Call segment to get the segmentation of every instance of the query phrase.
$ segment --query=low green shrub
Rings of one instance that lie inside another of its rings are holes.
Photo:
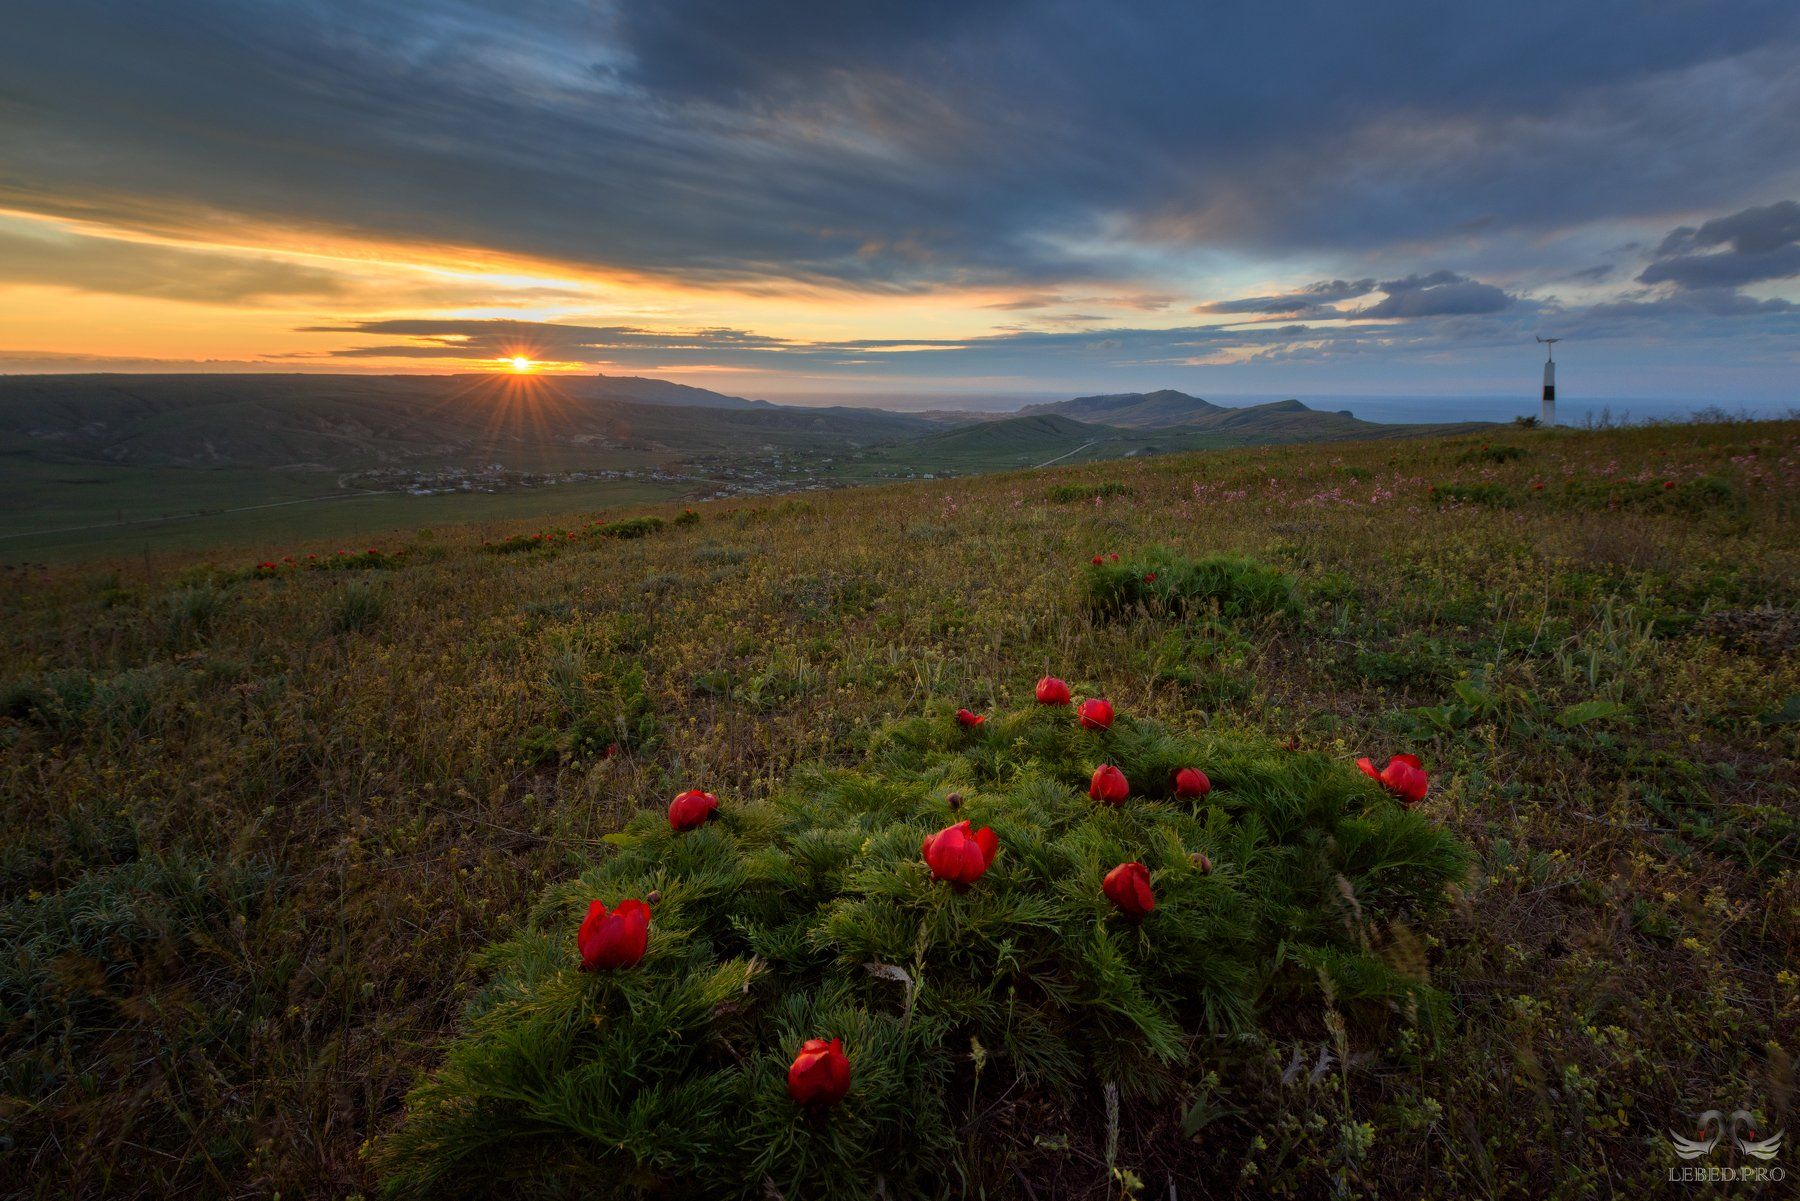
[[[371,1150],[392,1195],[852,1196],[932,1194],[971,1172],[954,1120],[975,1093],[997,1097],[1017,1084],[1053,1095],[1107,1081],[1129,1102],[1166,1102],[1202,1071],[1228,1070],[1243,1033],[1317,1027],[1326,1006],[1361,1031],[1429,1010],[1436,1000],[1422,980],[1393,968],[1378,949],[1387,926],[1437,904],[1467,863],[1459,843],[1344,763],[1217,731],[1190,737],[1123,716],[1105,733],[1082,730],[1067,707],[1036,707],[963,729],[945,712],[878,730],[859,770],[809,770],[768,801],[726,801],[712,824],[677,834],[661,812],[642,812],[615,836],[611,856],[547,893],[517,935],[481,954],[487,979],[443,1065],[412,1092],[405,1122]],[[635,969],[580,972],[575,937],[590,898],[612,906],[635,896],[654,905],[647,954]],[[848,1098],[827,1112],[806,1112],[789,1101],[783,1077],[802,1041],[841,1038],[853,1072]],[[933,878],[921,858],[921,839],[964,818],[999,835],[992,868],[961,892]],[[1100,890],[1107,870],[1134,859],[1150,869],[1157,906],[1138,924],[1116,912]],[[1101,762],[1121,768],[1134,793],[1119,809],[1092,803],[1087,780]],[[1188,764],[1205,769],[1215,788],[1200,801],[1172,797],[1171,772]]]
[[[644,537],[661,529],[666,524],[662,518],[653,516],[642,516],[608,522],[593,526],[588,532],[591,536],[618,539],[632,539]]]
[[[1114,562],[1107,560],[1091,565],[1085,579],[1085,597],[1088,608],[1096,617],[1109,618],[1139,610],[1178,615],[1203,614],[1216,609],[1219,615],[1230,618],[1299,615],[1301,607],[1294,578],[1287,573],[1246,558],[1222,555],[1192,559],[1158,548],[1139,560]]]

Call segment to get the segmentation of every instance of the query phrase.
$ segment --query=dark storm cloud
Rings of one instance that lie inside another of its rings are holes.
[[[1076,280],[1144,282],[1138,249],[1376,255],[1393,248],[1741,205],[1796,180],[1790,115],[1800,103],[1800,10],[1783,0],[1644,5],[1631,0],[1418,9],[1405,3],[1203,6],[1169,0],[1124,5],[1048,0],[772,4],[735,0],[424,0],[404,7],[331,0],[296,5],[194,0],[178,5],[69,0],[37,6],[1,38],[0,204],[168,230],[206,230],[248,222],[489,249],[754,288],[834,282],[877,291],[997,283],[1059,291]]]
[[[1790,200],[1760,207],[1754,207],[1692,227],[1680,227],[1670,233],[1659,246],[1654,261],[1636,278],[1644,284],[1670,283],[1681,289],[1717,289],[1800,276],[1800,203]]]

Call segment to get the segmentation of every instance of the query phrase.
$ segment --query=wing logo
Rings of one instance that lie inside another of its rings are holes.
[[[1745,1155],[1765,1162],[1774,1160],[1779,1152],[1785,1131],[1780,1131],[1767,1138],[1758,1140],[1753,1117],[1749,1112],[1740,1109],[1731,1115],[1733,1139],[1739,1151]]]
[[[1718,1109],[1709,1109],[1694,1120],[1694,1138],[1669,1130],[1669,1141],[1680,1158],[1695,1165],[1669,1170],[1669,1178],[1687,1181],[1720,1181],[1730,1179],[1787,1179],[1781,1167],[1760,1167],[1760,1163],[1771,1163],[1782,1150],[1782,1137],[1787,1131],[1778,1131],[1765,1138],[1757,1137],[1757,1117],[1747,1109],[1734,1109],[1729,1119]],[[1725,1168],[1695,1164],[1722,1146],[1738,1154],[1728,1154]],[[1732,1160],[1742,1166],[1733,1168]]]
[[[1709,1154],[1717,1147],[1723,1136],[1723,1114],[1717,1110],[1710,1110],[1699,1115],[1696,1125],[1696,1137],[1690,1140],[1670,1129],[1669,1134],[1678,1156],[1686,1161],[1701,1158]]]

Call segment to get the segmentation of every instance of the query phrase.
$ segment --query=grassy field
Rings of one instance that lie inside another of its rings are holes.
[[[0,563],[64,564],[147,556],[155,560],[195,553],[220,558],[256,556],[320,540],[340,540],[362,545],[371,540],[413,539],[419,530],[441,525],[525,519],[565,513],[574,508],[667,502],[694,486],[638,480],[579,482],[497,492],[416,496],[391,492],[352,494],[335,489],[334,482],[253,469],[97,468],[80,473],[93,482],[91,492],[50,510],[0,512]],[[31,486],[15,478],[9,486],[15,494]]]
[[[808,765],[857,765],[890,720],[1019,707],[1047,672],[1144,718],[1215,740],[1242,735],[1336,762],[1417,752],[1433,777],[1419,814],[1468,848],[1474,866],[1407,930],[1381,923],[1364,945],[1443,1002],[1417,1014],[1345,1026],[1330,999],[1297,1000],[1237,1039],[1194,1038],[1173,1093],[1108,1108],[1107,1080],[1090,1073],[1069,1089],[1006,1081],[978,1044],[948,1063],[954,1153],[993,1197],[1327,1196],[1624,1197],[1662,1194],[1678,1161],[1667,1136],[1707,1110],[1751,1110],[1760,1133],[1787,1129],[1800,1017],[1800,540],[1800,423],[1741,423],[1590,431],[1498,429],[1490,435],[1209,452],[719,505],[630,539],[564,533],[645,509],[586,512],[393,540],[377,559],[339,560],[337,542],[242,544],[242,553],[19,574],[5,579],[0,791],[8,818],[0,875],[0,1192],[39,1197],[157,1194],[334,1196],[378,1191],[411,1086],[437,1067],[492,970],[477,953],[523,932],[535,905],[611,856],[627,819],[698,783],[734,804],[788,793]],[[1115,553],[1167,586],[1196,557],[1234,555],[1291,581],[1293,604],[1169,603],[1150,584],[1097,611],[1090,559]],[[484,541],[556,531],[509,554]]]

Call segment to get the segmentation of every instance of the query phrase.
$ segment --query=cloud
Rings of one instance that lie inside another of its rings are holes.
[[[1710,220],[1698,228],[1680,227],[1667,235],[1657,250],[1658,258],[1727,245],[1738,255],[1755,255],[1775,251],[1800,241],[1800,202],[1786,200],[1765,206],[1749,208],[1731,215]]]
[[[1734,288],[1753,283],[1800,276],[1800,203],[1786,200],[1707,221],[1699,227],[1679,227],[1666,236],[1637,281],[1650,285],[1669,283],[1680,289]]]
[[[1352,310],[1350,315],[1360,318],[1416,318],[1497,313],[1511,306],[1515,299],[1499,287],[1447,271],[1440,271],[1382,282],[1375,286],[1386,295],[1384,299],[1372,305]]]
[[[263,255],[200,250],[45,230],[35,223],[0,220],[0,283],[35,285],[199,303],[220,304],[343,298],[351,289],[345,276]]]
[[[1372,277],[1352,282],[1339,279],[1317,282],[1295,292],[1207,302],[1194,306],[1192,311],[1199,313],[1238,314],[1311,314],[1339,301],[1356,298],[1375,290],[1376,282]]]
[[[1207,314],[1261,314],[1286,317],[1369,319],[1422,318],[1497,313],[1513,305],[1515,298],[1496,286],[1445,270],[1379,282],[1372,278],[1349,281],[1338,279],[1320,281],[1294,292],[1196,304],[1192,311]],[[1337,303],[1380,291],[1384,299],[1369,305],[1348,309],[1334,307]]]
[[[1742,204],[1796,179],[1790,116],[1800,102],[1800,10],[1780,0],[1645,6],[1631,0],[1454,7],[1423,23],[1402,6],[1243,6],[1228,17],[1176,0],[1122,6],[1034,0],[774,4],[757,0],[426,0],[396,7],[335,0],[288,6],[188,0],[177,17],[125,0],[42,5],[0,43],[9,106],[0,133],[4,204],[31,212],[93,215],[136,230],[279,229],[492,251],[711,285],[767,290],[837,287],[895,294],[1002,284],[1084,295],[1100,283],[1179,293],[1182,269],[1213,253],[1378,261],[1399,248],[1471,242]]]

